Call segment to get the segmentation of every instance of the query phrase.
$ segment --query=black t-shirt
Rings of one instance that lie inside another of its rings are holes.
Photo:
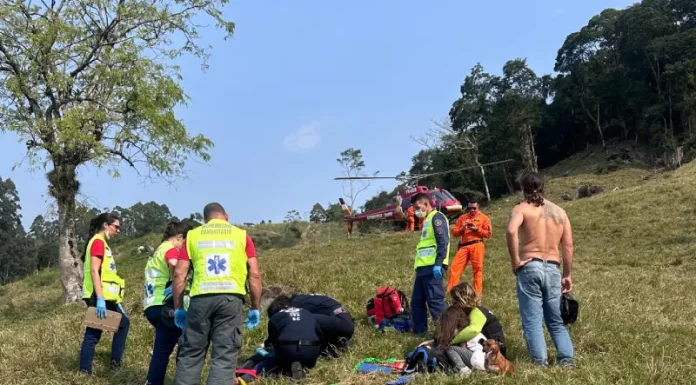
[[[341,304],[337,301],[329,296],[313,294],[296,294],[291,297],[290,306],[298,307],[305,309],[314,314],[333,315],[335,310],[341,307]]]
[[[482,330],[482,334],[489,338],[494,339],[500,342],[505,343],[503,330],[502,326],[497,318],[491,311],[479,305],[478,309],[484,314],[486,318],[486,322]]]
[[[313,314],[305,309],[294,307],[289,307],[276,313],[269,319],[268,328],[268,337],[267,341],[275,345],[282,341],[294,342],[299,340],[316,341],[320,339],[321,333],[319,327]]]

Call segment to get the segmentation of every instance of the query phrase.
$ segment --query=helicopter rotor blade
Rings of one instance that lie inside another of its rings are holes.
[[[336,180],[353,180],[372,179],[400,179],[403,177],[337,177],[333,179]]]
[[[451,170],[444,171],[426,174],[422,174],[405,176],[401,176],[389,177],[384,176],[376,177],[378,176],[368,177],[338,177],[333,180],[354,180],[377,179],[394,179],[404,181],[410,181],[423,179],[431,176],[440,175],[476,168],[506,163],[514,161],[511,158],[506,160],[484,163],[477,165],[464,167]]]
[[[413,179],[422,179],[428,177],[437,175],[441,175],[455,172],[462,171],[469,169],[479,168],[480,167],[494,165],[506,163],[513,161],[511,158],[506,160],[487,163],[483,163],[479,165],[469,166],[461,168],[433,173],[416,175],[411,177]]]

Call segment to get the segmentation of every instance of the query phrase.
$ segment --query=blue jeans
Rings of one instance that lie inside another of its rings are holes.
[[[413,333],[418,334],[423,334],[428,332],[428,317],[426,305],[432,317],[433,321],[437,321],[444,310],[446,306],[445,299],[445,293],[442,278],[438,279],[430,272],[425,273],[418,271],[415,279],[411,301],[411,316],[413,324]],[[428,269],[432,270],[432,266],[429,266],[421,269]]]
[[[164,382],[168,365],[170,360],[170,356],[174,349],[183,331],[174,325],[170,326],[166,324],[162,321],[162,306],[150,306],[145,311],[145,316],[148,320],[155,328],[154,346],[147,376],[147,385],[162,385]]]
[[[561,362],[573,358],[573,346],[568,332],[561,317],[561,272],[559,266],[552,263],[534,260],[529,262],[519,269],[517,273],[517,282],[516,286],[523,331],[529,353],[533,362],[542,365],[547,365],[547,349],[542,324],[544,320],[557,351],[557,361]]]
[[[105,301],[107,310],[109,310],[121,313],[122,315],[118,330],[114,334],[112,342],[112,348],[110,362],[111,368],[120,368],[126,345],[126,341],[130,325],[129,318],[120,310],[115,302],[111,301]],[[80,354],[80,362],[79,371],[92,375],[92,364],[96,346],[102,337],[103,330],[87,327],[85,331]],[[86,301],[89,306],[95,306],[96,299]]]

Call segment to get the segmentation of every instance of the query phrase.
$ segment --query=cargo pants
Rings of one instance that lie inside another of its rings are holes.
[[[235,377],[236,363],[242,344],[243,300],[239,296],[227,294],[212,294],[196,296],[191,298],[179,350],[174,381],[174,385],[192,385],[201,383],[201,376],[209,344],[213,343],[210,359],[210,369],[206,385],[230,385]]]

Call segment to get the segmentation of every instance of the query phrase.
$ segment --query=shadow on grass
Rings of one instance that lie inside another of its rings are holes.
[[[138,384],[146,382],[147,373],[146,366],[139,365],[135,367],[127,365],[119,369],[110,369],[109,365],[111,349],[110,344],[106,351],[96,351],[93,361],[93,377],[102,379],[109,384]],[[80,351],[78,350],[71,354],[57,354],[53,356],[53,363],[57,369],[68,374],[72,374],[79,373],[80,355]],[[82,375],[87,376],[87,374]]]

